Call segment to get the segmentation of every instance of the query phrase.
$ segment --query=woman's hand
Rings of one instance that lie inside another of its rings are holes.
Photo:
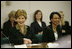
[[[62,29],[62,33],[65,33],[67,31],[63,30]]]
[[[43,30],[42,32],[37,33],[41,35],[43,34]]]
[[[24,44],[31,44],[32,42],[30,39],[24,38]]]

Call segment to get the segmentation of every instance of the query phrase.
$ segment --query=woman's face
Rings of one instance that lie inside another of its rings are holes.
[[[64,18],[64,14],[61,14],[61,20],[65,19]]]
[[[25,20],[26,20],[24,16],[19,16],[16,21],[17,21],[18,25],[20,26],[24,25]]]
[[[52,24],[57,25],[61,24],[60,23],[60,17],[56,14],[54,14],[52,19],[51,20]]]
[[[15,20],[14,16],[13,18],[12,16],[10,19],[11,22],[14,22]]]
[[[41,16],[41,12],[38,12],[36,15],[36,20],[40,20],[42,15]]]

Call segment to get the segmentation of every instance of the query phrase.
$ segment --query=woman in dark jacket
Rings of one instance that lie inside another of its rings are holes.
[[[18,23],[15,22],[15,12],[17,12],[13,10],[9,13],[8,18],[9,16],[9,20],[4,23],[3,26],[3,33],[8,37],[9,37],[9,33],[12,34],[10,32],[13,27],[16,27],[14,26]]]
[[[21,32],[21,30],[18,25],[17,23],[16,27],[13,28],[11,32],[13,34],[11,34],[9,39],[11,43],[15,45],[24,44],[29,44],[37,42],[34,38],[35,38],[33,33],[31,31],[29,26],[25,25],[26,33],[25,34]],[[28,41],[28,42],[27,43],[27,41]]]
[[[58,40],[59,37],[61,37],[61,29],[59,24],[60,22],[61,17],[59,13],[57,12],[52,12],[50,15],[50,19],[51,21],[49,26],[44,29],[43,40],[43,42],[53,42],[57,40]]]
[[[36,41],[32,40],[34,39],[34,35],[32,34],[30,29],[29,26],[25,25],[24,26],[24,22],[25,22],[27,18],[27,14],[25,10],[19,10],[21,9],[17,10],[15,16],[17,17],[15,17],[17,22],[16,26],[11,30],[12,35],[10,35],[9,39],[11,43],[16,44],[30,44]]]
[[[64,20],[64,15],[63,11],[59,11],[59,12],[61,16],[61,20],[60,24],[62,29],[62,34],[65,35],[71,34],[71,27],[69,26],[69,22]]]
[[[38,43],[42,42],[42,37],[43,31],[46,26],[45,22],[42,21],[42,16],[43,18],[42,13],[40,10],[36,10],[34,14],[34,21],[35,22],[31,23],[31,31],[34,33],[38,40]]]

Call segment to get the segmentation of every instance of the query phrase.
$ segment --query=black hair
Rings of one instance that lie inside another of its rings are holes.
[[[60,18],[61,20],[61,15],[57,12],[52,12],[50,15],[50,21],[52,19],[54,14],[57,14]]]
[[[50,21],[52,19],[54,14],[57,14],[60,18],[61,20],[61,15],[57,12],[52,12],[50,15]],[[49,23],[52,24],[52,22]]]

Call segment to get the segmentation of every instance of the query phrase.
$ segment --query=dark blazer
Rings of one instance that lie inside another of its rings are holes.
[[[10,32],[13,27],[11,25],[11,21],[10,20],[6,21],[3,25],[3,33],[8,37]],[[14,22],[14,26],[18,23]]]
[[[44,31],[42,30],[46,27],[46,23],[42,21],[41,24],[42,22],[42,26],[41,28],[37,21],[36,21],[32,23],[31,24],[31,29],[34,34],[38,34],[38,32]]]
[[[65,25],[62,26],[62,29],[66,31],[66,32],[62,34],[65,35],[71,34],[71,27],[69,26],[69,22],[67,21],[65,21]]]
[[[43,38],[43,42],[54,42],[55,40],[54,32],[52,26],[53,25],[50,25],[44,29]],[[62,34],[60,26],[57,26],[57,31],[58,37],[59,39],[62,35],[61,32]]]
[[[29,26],[27,26],[27,31],[26,34],[24,35],[20,32],[20,30],[16,29],[16,27],[13,28],[11,31],[12,34],[10,34],[9,39],[11,43],[12,43],[14,44],[17,45],[17,44],[23,44],[24,43],[23,38],[28,38],[28,39],[31,39],[33,43],[38,42],[35,40],[36,39],[33,33],[31,31]],[[35,39],[34,38],[35,38]]]

